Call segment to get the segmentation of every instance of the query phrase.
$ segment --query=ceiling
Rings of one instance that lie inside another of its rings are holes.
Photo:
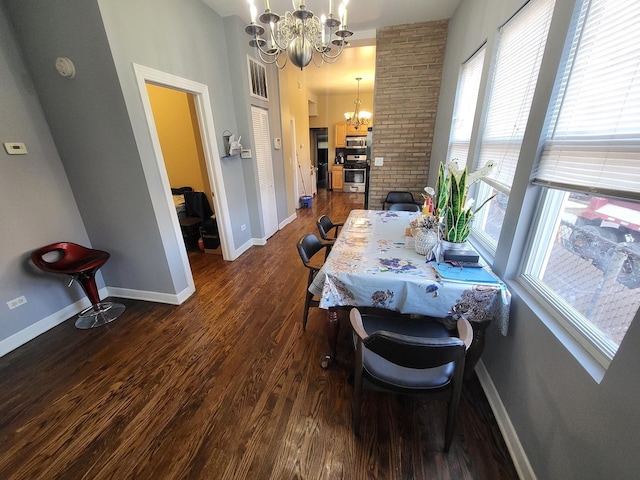
[[[320,69],[311,64],[304,69],[304,81],[309,91],[317,95],[338,93],[343,94],[355,93],[357,89],[356,77],[362,77],[359,90],[364,93],[373,91],[375,72],[375,30],[381,27],[438,20],[451,18],[461,0],[349,0],[348,9],[348,28],[355,33],[350,39],[351,46],[347,47],[334,64],[325,64]],[[222,17],[237,15],[246,23],[250,23],[248,0],[201,0]],[[307,9],[319,15],[328,11],[329,0],[306,0]],[[270,0],[271,10],[281,15],[292,10],[292,0]],[[253,0],[260,14],[264,9],[264,0]],[[341,0],[333,0],[333,10],[336,15]]]

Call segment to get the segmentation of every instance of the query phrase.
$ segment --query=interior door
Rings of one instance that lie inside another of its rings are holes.
[[[276,206],[276,199],[273,172],[268,115],[267,110],[253,106],[251,106],[252,116],[253,130],[255,141],[255,153],[257,161],[258,175],[263,226],[264,226],[264,239],[268,238],[278,231],[278,222]]]

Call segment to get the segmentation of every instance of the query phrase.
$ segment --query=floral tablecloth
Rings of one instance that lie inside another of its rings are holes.
[[[320,297],[320,307],[326,309],[336,306],[371,306],[389,309],[404,313],[414,313],[439,317],[452,328],[458,318],[462,316],[472,322],[496,321],[501,333],[506,335],[508,327],[510,295],[504,284],[496,279],[496,283],[478,283],[448,280],[437,274],[432,263],[405,245],[405,230],[417,213],[398,211],[352,210],[327,260],[309,288],[310,292]]]

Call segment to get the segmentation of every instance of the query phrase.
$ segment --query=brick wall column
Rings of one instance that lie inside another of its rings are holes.
[[[369,209],[379,209],[388,191],[394,190],[411,191],[418,201],[424,187],[428,185],[428,175],[447,36],[448,20],[381,28],[377,32],[376,46],[377,50],[374,101],[375,120],[374,124],[373,157],[384,157],[384,166],[376,167],[372,163],[369,198]]]

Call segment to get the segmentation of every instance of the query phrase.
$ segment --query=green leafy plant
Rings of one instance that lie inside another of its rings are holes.
[[[470,234],[470,227],[473,216],[489,202],[495,195],[490,197],[474,210],[473,207],[474,199],[468,199],[469,188],[475,181],[487,175],[494,166],[492,162],[476,172],[468,174],[467,168],[460,169],[455,161],[451,161],[446,164],[440,163],[439,173],[434,195],[435,215],[443,220],[442,239],[451,242],[460,243],[466,241]]]

